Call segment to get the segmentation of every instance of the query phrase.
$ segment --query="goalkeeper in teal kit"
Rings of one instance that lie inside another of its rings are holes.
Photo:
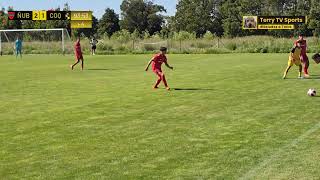
[[[18,36],[15,42],[15,47],[16,59],[20,53],[20,55],[21,59],[22,57],[22,42],[20,38]]]

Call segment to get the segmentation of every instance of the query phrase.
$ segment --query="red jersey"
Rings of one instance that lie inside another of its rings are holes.
[[[80,41],[76,41],[75,45],[74,46],[75,52],[78,53],[82,53],[81,48]]]
[[[158,54],[156,54],[153,58],[152,64],[152,68],[153,70],[157,69],[161,70],[161,67],[162,63],[167,62],[167,60],[166,56],[160,53]]]
[[[80,41],[79,40],[77,41],[76,42],[74,46],[75,53],[76,59],[83,59],[81,48]]]
[[[306,40],[302,40],[301,39],[302,43],[300,43],[301,49],[301,55],[306,55],[307,51],[307,44]],[[297,45],[298,41],[300,41],[301,40],[297,40],[297,41],[295,41],[294,45]]]

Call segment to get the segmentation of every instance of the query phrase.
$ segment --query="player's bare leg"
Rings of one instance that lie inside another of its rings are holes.
[[[167,90],[170,90],[170,87],[168,85],[164,74],[162,74],[162,80]]]
[[[158,78],[154,86],[152,87],[155,89],[159,88],[158,87],[158,86],[162,80],[161,76],[162,74],[163,73],[157,70],[153,72],[157,75]]]
[[[154,89],[158,89],[158,85],[160,84],[161,80],[162,79],[158,79],[153,87]]]
[[[17,50],[16,53],[16,60],[20,54],[20,56],[21,60],[22,58],[22,54],[20,50]]]
[[[302,72],[302,65],[299,65],[299,73],[298,78],[302,78],[301,74]]]
[[[309,60],[306,60],[304,64],[304,75],[305,77],[309,77],[308,69],[309,67]]]
[[[159,88],[158,87],[158,86],[162,80],[161,75],[157,73],[158,78],[154,86],[152,87],[155,89]]]
[[[79,63],[79,58],[74,64],[70,66],[72,70],[75,68],[73,67]]]
[[[81,59],[81,70],[85,69],[84,68],[84,59]]]
[[[288,66],[285,71],[283,77],[283,79],[285,79],[287,75],[288,72],[292,66]]]

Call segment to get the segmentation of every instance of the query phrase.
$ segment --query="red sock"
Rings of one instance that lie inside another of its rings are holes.
[[[309,74],[308,71],[308,67],[306,65],[304,68],[304,72],[305,74]]]

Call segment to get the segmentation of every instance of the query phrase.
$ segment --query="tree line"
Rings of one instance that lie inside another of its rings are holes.
[[[107,8],[102,16],[99,20],[93,16],[93,25],[92,29],[82,29],[72,30],[72,34],[81,34],[87,37],[96,36],[111,37],[115,32],[124,31],[133,34],[138,37],[150,36],[156,34],[164,38],[167,38],[178,32],[188,32],[193,34],[197,37],[202,37],[209,32],[215,36],[235,37],[253,35],[269,35],[283,37],[287,37],[302,33],[308,36],[320,36],[320,4],[319,0],[257,0],[253,1],[249,0],[179,0],[176,6],[176,14],[173,16],[163,16],[166,11],[165,7],[157,4],[149,0],[123,0],[120,9],[122,14],[117,14],[113,9]],[[271,15],[274,16],[299,16],[303,15],[308,16],[308,23],[299,26],[296,30],[242,30],[242,16],[246,15],[265,16]],[[0,29],[31,28],[67,28],[71,32],[68,21],[8,21],[6,12],[3,7],[0,13]],[[70,11],[69,5],[65,4],[63,8],[56,8],[55,11]],[[7,10],[14,10],[10,6]]]

